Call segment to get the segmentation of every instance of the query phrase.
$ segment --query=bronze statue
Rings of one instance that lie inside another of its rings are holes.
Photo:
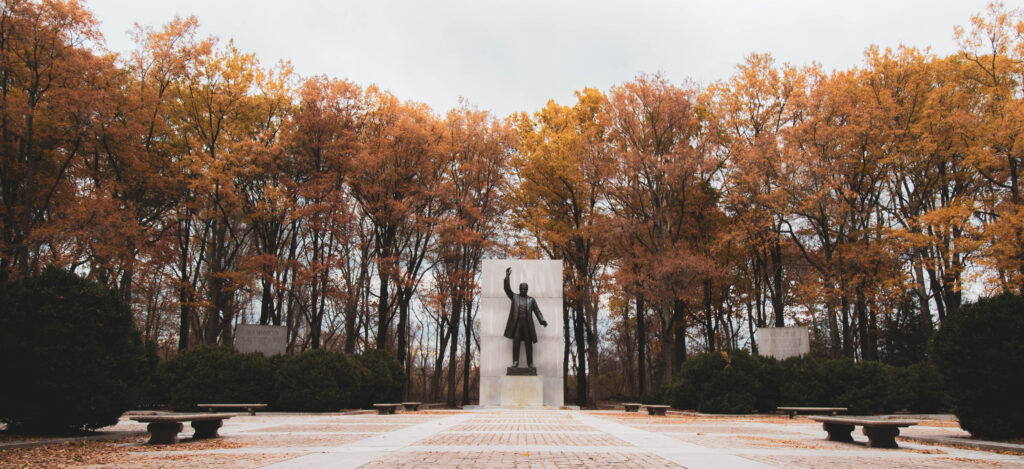
[[[532,345],[538,341],[535,327],[531,315],[536,314],[539,323],[546,328],[547,324],[541,313],[535,299],[527,295],[528,287],[527,283],[520,283],[519,288],[519,294],[515,294],[511,289],[510,284],[511,267],[508,267],[504,280],[504,291],[511,301],[510,310],[505,329],[504,336],[513,340],[513,368],[519,368],[519,360],[520,342],[524,342],[526,346],[527,367],[533,368],[533,354]]]

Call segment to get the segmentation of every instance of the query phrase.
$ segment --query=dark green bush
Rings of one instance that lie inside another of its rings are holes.
[[[156,343],[144,343],[145,351],[144,355],[142,379],[138,385],[138,393],[139,397],[135,405],[140,408],[153,408],[166,406],[169,401],[169,394],[167,388],[163,381],[159,372],[160,361]]]
[[[187,349],[159,366],[160,384],[167,390],[168,402],[175,411],[195,411],[197,403],[232,403],[269,402],[273,397],[274,374],[271,360],[259,353],[242,354],[230,347],[205,345]]]
[[[891,367],[880,363],[871,361],[857,362],[850,360],[828,360],[823,365],[824,378],[827,388],[826,394],[829,398],[826,405],[831,406],[848,407],[851,414],[865,415],[892,412],[895,408],[895,398],[896,388],[892,378]]]
[[[671,393],[674,395],[674,391],[671,392],[672,386],[655,390],[649,391],[641,396],[639,402],[646,405],[665,405],[669,403],[669,400],[665,398],[666,394]]]
[[[672,407],[680,409],[698,409],[700,405],[704,384],[711,381],[714,376],[725,367],[727,361],[718,353],[703,353],[689,358],[684,362],[679,375],[669,389],[665,398]]]
[[[50,267],[39,276],[12,281],[0,287],[0,375],[5,383],[0,386],[0,420],[16,431],[47,433],[65,433],[94,429],[116,423],[119,416],[135,402],[137,385],[143,372],[144,353],[128,307],[115,292],[65,271]]]
[[[399,362],[384,351],[372,351],[358,357],[347,354],[318,349],[291,356],[278,355],[267,357],[258,353],[242,354],[231,348],[218,346],[199,346],[187,350],[160,365],[149,394],[151,401],[168,403],[176,411],[194,411],[198,402],[231,403],[255,402],[268,403],[274,410],[311,412],[332,411],[347,408],[369,407],[376,402],[393,402],[401,400],[404,392],[404,372]]]
[[[773,404],[771,397],[777,395],[777,386],[770,376],[771,372],[765,373],[761,368],[775,366],[774,362],[750,354],[740,349],[726,352],[700,354],[687,360],[683,365],[675,386],[671,388],[671,404],[677,408],[692,408],[702,412],[715,413],[748,413],[755,410],[760,406],[767,406]]]
[[[745,413],[755,410],[769,413],[779,406],[833,406],[848,407],[851,413],[860,414],[888,413],[898,409],[906,409],[918,412],[936,412],[947,408],[947,398],[933,366],[924,363],[905,368],[898,368],[876,362],[854,362],[850,360],[821,360],[808,355],[780,361],[735,351],[698,354],[685,362],[677,378],[668,389],[667,398],[674,407],[712,413]]]
[[[779,392],[779,406],[821,406],[829,401],[828,389],[824,367],[825,361],[817,359],[810,355],[805,355],[798,357],[791,357],[779,362],[779,376],[778,380]]]
[[[400,402],[403,398],[405,389],[404,370],[400,362],[388,352],[381,350],[366,351],[358,357],[359,362],[366,371],[362,381],[361,391],[353,402],[353,407],[367,408],[376,402]]]
[[[941,375],[933,364],[929,362],[923,362],[904,367],[893,368],[893,380],[895,384],[896,394],[894,408],[898,409],[904,409],[919,413],[935,413],[947,411],[951,408],[950,399]]]
[[[939,371],[943,376],[961,427],[976,437],[1002,439],[1024,436],[1024,401],[1020,397],[1024,386],[1024,298],[1015,295],[1006,294],[962,306],[959,310],[945,318],[935,336],[933,346],[933,359]]]
[[[347,354],[322,350],[309,351],[284,359],[276,373],[275,384],[277,396],[276,406],[281,410],[294,411],[334,411],[352,407],[354,401],[364,399],[362,385],[367,381],[367,371],[358,360]]]

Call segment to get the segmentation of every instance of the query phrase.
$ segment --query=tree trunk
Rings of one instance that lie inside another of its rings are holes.
[[[389,323],[388,318],[388,306],[389,296],[388,287],[389,281],[388,268],[382,262],[379,268],[379,286],[377,315],[378,323],[378,327],[376,339],[376,348],[379,350],[385,350]]]
[[[569,318],[569,307],[567,302],[563,301],[562,313],[563,317],[563,364],[562,376],[563,380],[563,398],[569,397],[568,374],[570,363],[571,348],[569,330],[570,323]]]
[[[715,326],[713,322],[712,291],[712,280],[709,277],[702,282],[703,292],[703,305],[705,316],[705,324],[704,324],[706,340],[707,352],[714,352],[717,348]],[[678,361],[681,365],[682,360]]]
[[[638,395],[641,396],[646,392],[646,367],[645,360],[646,348],[645,305],[644,296],[641,294],[636,297],[637,311],[637,326],[636,330],[637,338],[637,371]]]
[[[672,359],[672,366],[669,383],[678,372],[686,358],[686,303],[682,300],[675,300],[673,311],[673,331],[674,335]]]
[[[573,314],[574,334],[574,340],[576,344],[577,370],[577,405],[582,407],[587,406],[588,401],[587,386],[587,366],[585,334],[582,313],[578,302],[574,302]]]
[[[588,399],[587,406],[596,408],[597,390],[597,377],[599,373],[598,340],[597,334],[595,330],[597,326],[597,307],[589,301],[589,295],[585,306],[586,318],[585,328],[587,343],[587,353],[589,362],[588,373]]]
[[[271,288],[272,283],[269,278],[264,277],[261,281],[262,291],[260,316],[259,321],[260,326],[269,324],[270,318],[270,313],[273,307],[273,298]]]
[[[465,339],[464,348],[464,365],[463,382],[462,405],[469,404],[470,373],[471,369],[471,357],[472,325],[472,315],[473,301],[468,301],[465,305],[464,317],[465,321],[464,326],[464,335]]]
[[[407,340],[408,331],[409,295],[403,291],[405,287],[398,289],[398,300],[399,318],[396,332],[397,350],[398,360],[404,367],[408,361]]]
[[[451,322],[450,328],[451,332],[451,345],[449,359],[448,379],[447,380],[448,386],[446,404],[449,408],[456,408],[456,398],[455,394],[456,390],[457,354],[458,342],[459,336],[460,316],[462,308],[461,291],[455,294],[461,298],[458,305],[453,304]]]
[[[783,271],[781,249],[780,243],[776,242],[771,251],[772,264],[773,286],[771,293],[771,299],[773,310],[775,323],[775,327],[785,327],[784,314],[784,309],[785,287],[783,279]]]
[[[857,287],[855,306],[858,323],[858,332],[860,336],[861,354],[861,359],[869,361],[877,361],[877,349],[875,346],[874,335],[871,330],[873,321],[869,316],[866,299],[863,291],[863,287],[859,286]]]

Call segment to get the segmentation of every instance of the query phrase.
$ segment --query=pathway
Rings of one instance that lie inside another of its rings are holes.
[[[592,468],[818,468],[837,469],[861,467],[966,468],[1024,468],[1024,457],[900,441],[900,450],[867,449],[864,437],[855,431],[856,444],[827,442],[819,424],[803,419],[791,420],[783,416],[719,417],[675,415],[658,417],[614,411],[498,410],[408,412],[395,415],[279,414],[242,415],[226,421],[218,440],[189,441],[186,433],[181,444],[170,446],[147,446],[140,437],[118,443],[95,442],[103,458],[83,454],[76,457],[83,467],[261,467],[277,469],[310,468]],[[906,434],[955,436],[963,432],[946,422],[935,422],[905,430]],[[124,420],[117,430],[137,430],[139,425]],[[0,450],[0,467],[4,467],[5,453]]]

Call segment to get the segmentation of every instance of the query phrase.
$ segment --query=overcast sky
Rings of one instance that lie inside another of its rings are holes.
[[[198,17],[203,34],[233,39],[240,50],[254,52],[265,65],[288,59],[302,76],[324,74],[389,89],[401,99],[425,102],[440,114],[457,104],[460,96],[500,116],[519,111],[536,111],[550,99],[571,105],[574,91],[589,86],[605,90],[644,72],[662,72],[676,83],[688,78],[703,84],[728,77],[743,58],[753,52],[771,52],[779,61],[805,65],[815,60],[827,70],[846,68],[858,64],[867,45],[929,47],[938,54],[954,52],[953,26],[967,24],[971,15],[984,10],[988,0],[714,0],[702,1],[636,0],[616,2],[601,0],[562,1],[516,0],[292,0],[288,2],[265,0],[90,0],[86,4],[96,14],[110,49],[123,52],[133,48],[127,32],[136,23],[158,27],[177,15]],[[1024,0],[1005,2],[1019,9]]]

